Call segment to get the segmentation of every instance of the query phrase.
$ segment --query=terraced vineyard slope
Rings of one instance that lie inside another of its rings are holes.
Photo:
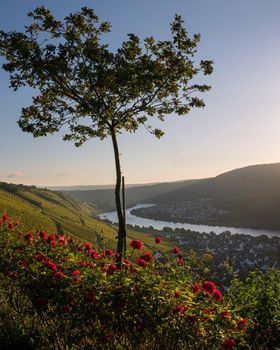
[[[4,213],[20,223],[22,230],[35,230],[42,229],[51,232],[56,232],[60,234],[68,234],[81,240],[108,246],[115,248],[116,242],[117,229],[114,225],[110,225],[98,220],[96,207],[88,203],[75,201],[66,194],[56,191],[51,191],[47,189],[40,189],[33,186],[17,185],[0,182],[0,213]],[[140,235],[142,240],[147,246],[154,244],[154,235],[152,234],[128,230],[128,239],[138,239]],[[170,247],[168,242],[163,245],[166,249]]]

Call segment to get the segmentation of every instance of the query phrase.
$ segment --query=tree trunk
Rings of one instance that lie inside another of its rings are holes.
[[[125,179],[123,175],[122,178],[122,207],[123,217],[124,227],[123,244],[123,255],[126,260],[126,248],[127,250],[126,242],[127,244],[126,235],[126,208],[125,191]]]
[[[113,145],[115,161],[116,175],[115,197],[115,202],[117,211],[118,219],[118,225],[119,227],[118,234],[117,251],[119,255],[118,262],[121,263],[121,258],[122,260],[124,246],[125,232],[125,227],[124,218],[122,210],[121,199],[121,171],[119,155],[118,146],[115,131],[111,129],[111,136]]]

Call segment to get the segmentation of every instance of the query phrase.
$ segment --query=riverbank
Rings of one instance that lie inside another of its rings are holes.
[[[143,208],[147,208],[153,206],[154,204],[140,203],[135,206],[127,209],[126,212],[126,220],[127,224],[134,226],[145,227],[152,227],[161,230],[167,227],[174,229],[181,228],[202,233],[208,233],[213,232],[216,234],[220,234],[223,232],[229,231],[234,234],[245,234],[253,236],[258,236],[265,235],[269,237],[275,236],[280,237],[280,230],[262,229],[257,229],[245,227],[224,226],[214,225],[199,224],[175,222],[171,221],[158,220],[140,217],[132,214],[135,209]],[[113,223],[117,223],[118,221],[117,215],[116,211],[113,211],[100,214],[99,217],[102,220],[108,220]]]

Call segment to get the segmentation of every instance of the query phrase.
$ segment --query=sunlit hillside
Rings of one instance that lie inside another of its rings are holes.
[[[77,238],[99,244],[105,244],[112,247],[116,246],[117,226],[107,224],[98,220],[96,208],[92,205],[82,202],[77,202],[65,194],[56,191],[52,191],[45,189],[39,189],[34,186],[29,186],[9,184],[2,182],[0,184],[0,212],[7,214],[20,223],[22,230],[33,230],[42,229],[51,232],[57,232],[63,234],[68,234]],[[154,236],[148,232],[140,233],[133,230],[128,230],[128,237],[132,239],[137,238],[141,235],[141,239],[148,245],[154,244]],[[166,243],[162,246],[166,248],[170,245]]]

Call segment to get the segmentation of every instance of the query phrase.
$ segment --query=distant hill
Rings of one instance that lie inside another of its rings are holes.
[[[84,185],[64,186],[40,186],[40,188],[46,188],[55,191],[86,191],[93,190],[114,189],[115,185],[113,184],[107,184],[103,185]],[[134,187],[143,186],[143,184],[127,184],[126,187],[129,188]],[[154,185],[156,183],[151,183],[151,185]],[[150,184],[145,184],[145,186],[148,185]]]
[[[147,203],[164,204],[162,203],[171,204],[192,201],[196,201],[202,198],[208,198],[212,200],[214,208],[220,209],[227,212],[216,220],[202,223],[231,226],[240,226],[256,228],[263,228],[280,229],[280,163],[270,164],[255,165],[229,171],[212,178],[153,184],[130,188],[126,189],[126,195],[127,207],[143,202]],[[77,200],[96,204],[99,209],[103,211],[115,210],[114,189],[98,189],[100,190],[80,191],[64,191]],[[168,221],[173,218],[166,213],[162,213],[155,216],[145,216]],[[144,210],[135,210],[142,215],[150,209]],[[192,222],[200,223],[202,222],[193,220]]]
[[[217,223],[223,225],[245,226],[250,227],[280,229],[280,162],[273,164],[254,165],[226,172],[213,178],[206,179],[190,186],[183,186],[178,189],[150,197],[149,201],[155,203],[175,203],[189,201],[194,201],[201,198],[211,198],[215,207],[221,209],[228,211],[228,214],[221,217]]]
[[[136,186],[131,188],[130,186],[126,187],[126,203],[128,207],[132,206],[138,203],[145,202],[149,202],[150,198],[178,189],[182,187],[186,187],[193,184],[201,182],[203,180],[184,180],[182,181],[170,182],[153,184],[141,185]],[[114,188],[109,189],[83,190],[64,190],[63,192],[69,195],[75,199],[81,201],[83,201],[97,205],[100,210],[103,211],[115,210]]]

